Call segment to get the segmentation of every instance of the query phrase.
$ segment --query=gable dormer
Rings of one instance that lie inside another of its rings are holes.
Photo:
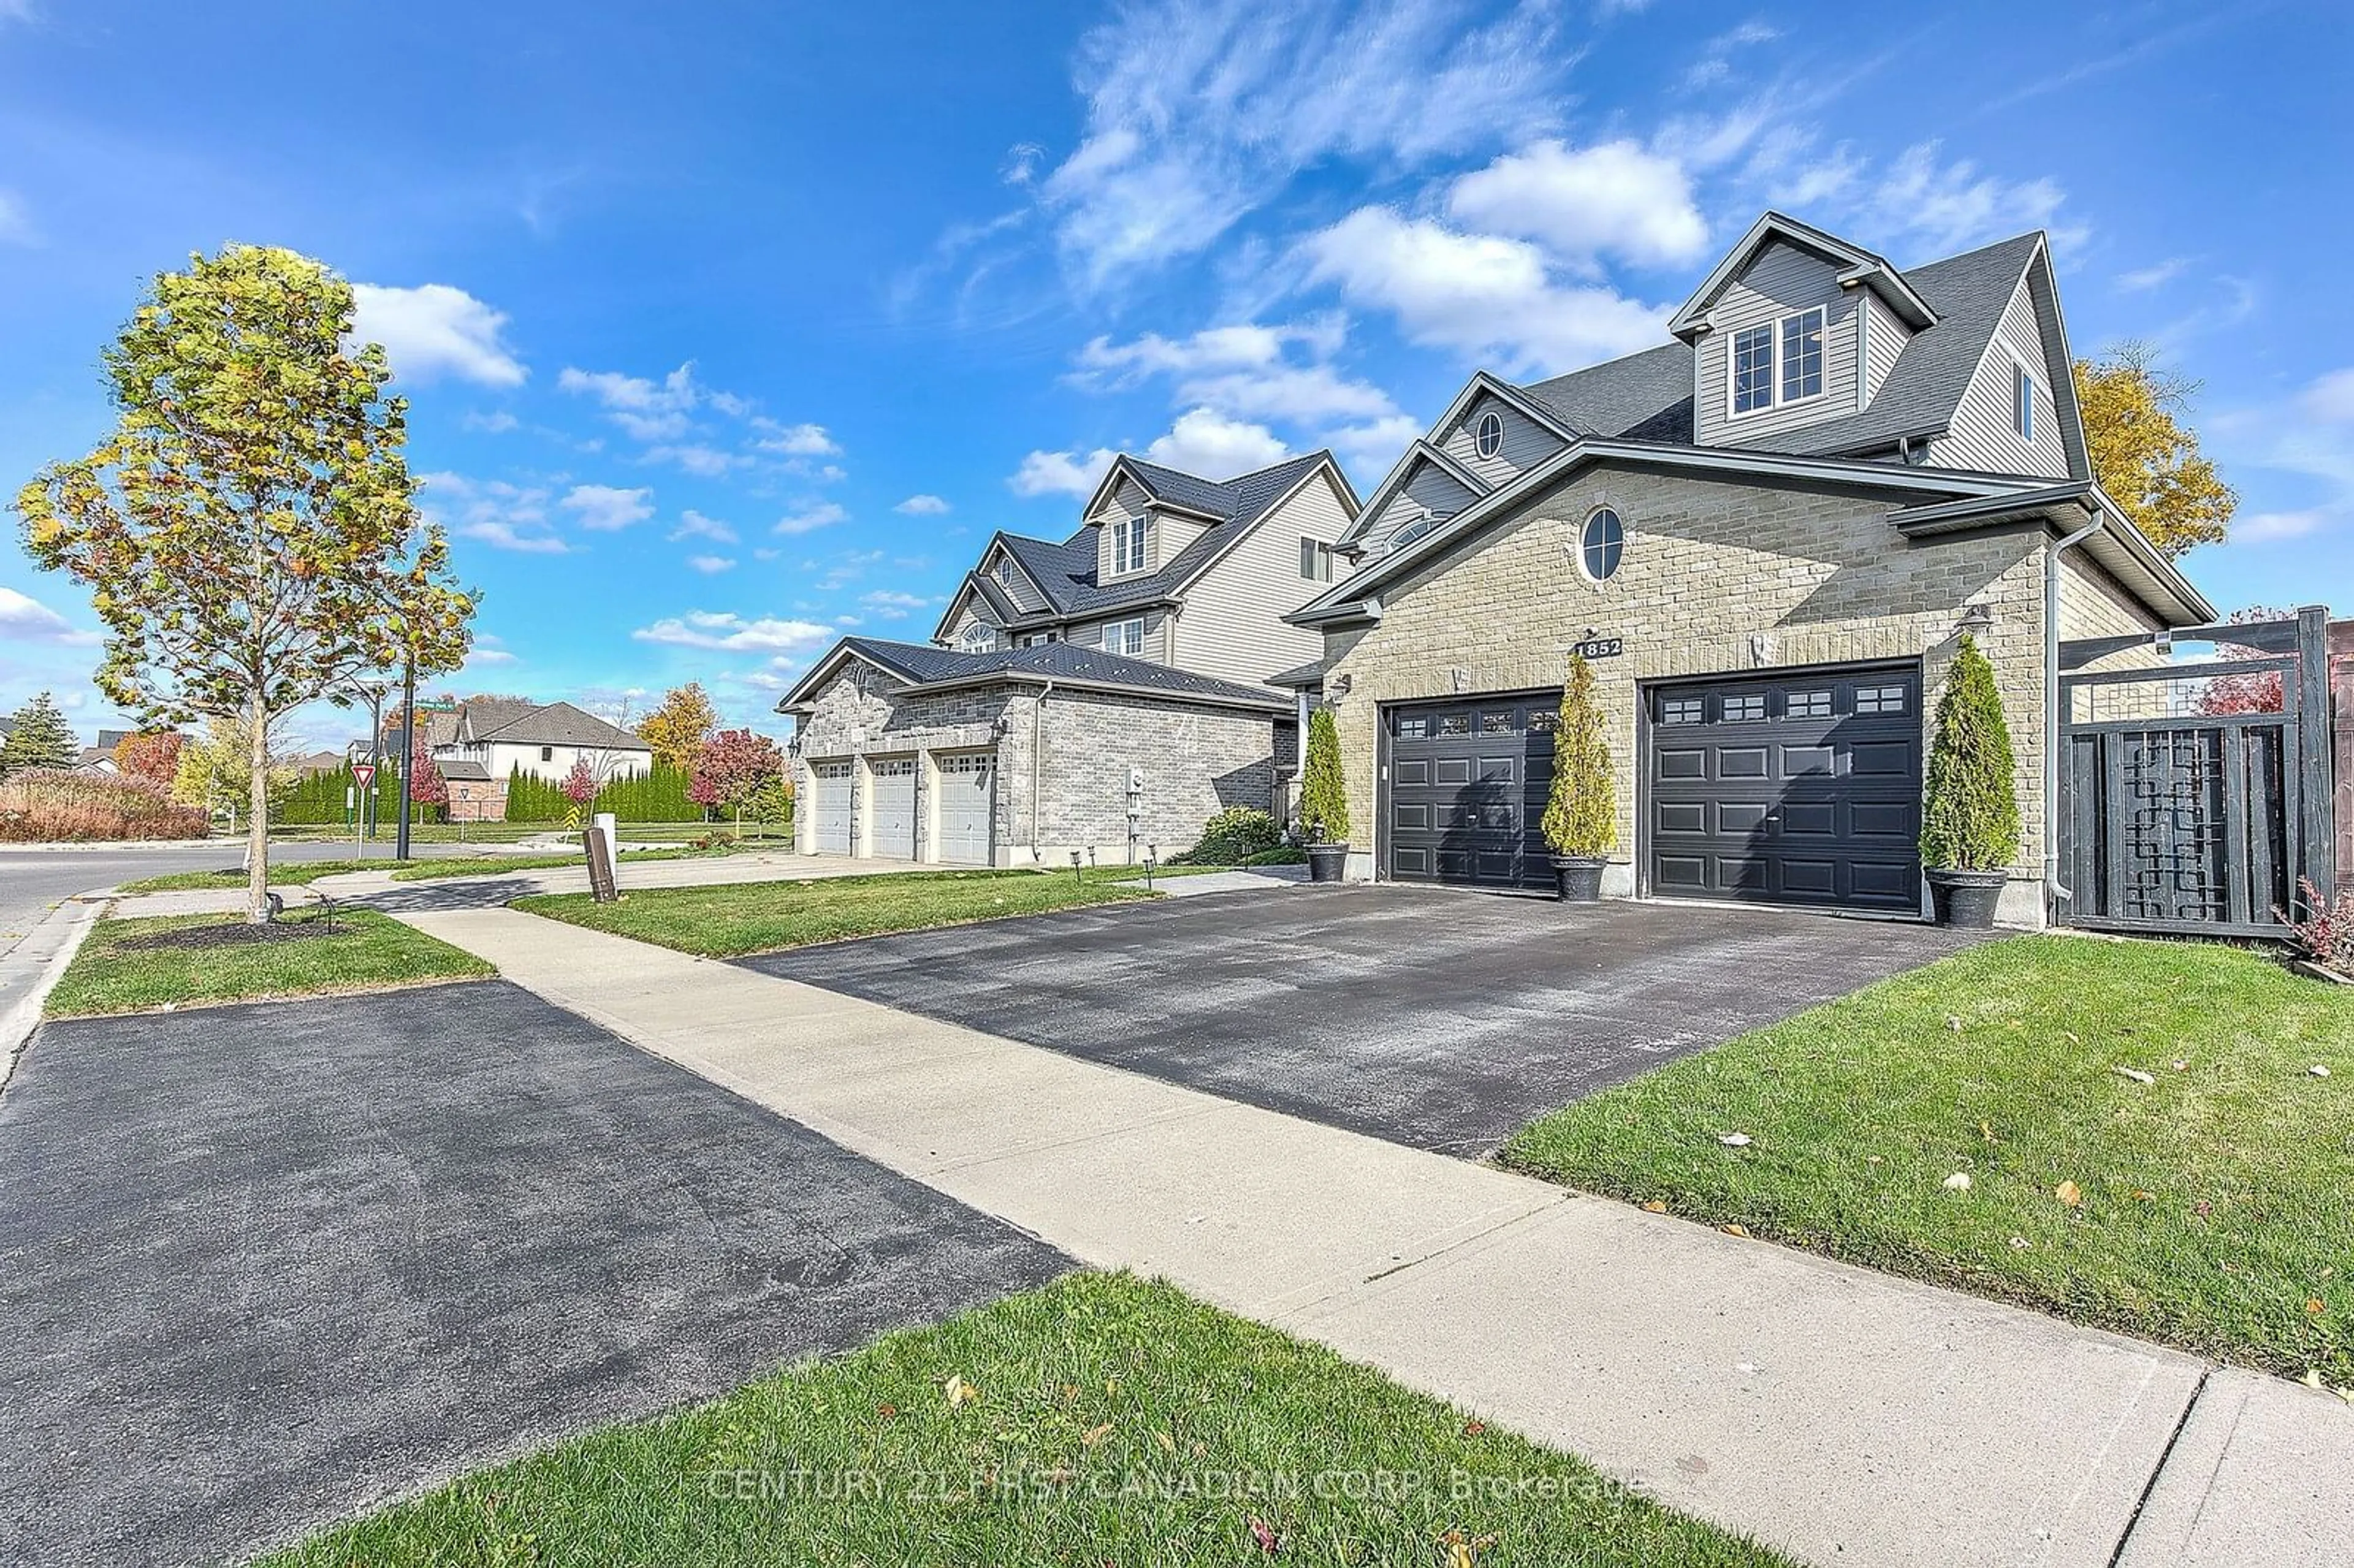
[[[1510,399],[1497,390],[1479,389],[1431,443],[1455,463],[1492,488],[1510,482],[1566,444],[1566,439],[1555,429],[1539,421],[1522,404]]]
[[[1402,462],[1368,500],[1344,541],[1348,548],[1374,558],[1412,543],[1494,489],[1453,461],[1444,450],[1418,441]]]
[[[1096,531],[1097,582],[1103,585],[1142,577],[1161,569],[1221,518],[1177,505],[1155,496],[1125,469],[1126,458],[1116,461],[1082,519],[1085,525]]]
[[[1048,599],[1002,540],[992,544],[984,555],[980,571],[1016,610],[1024,614],[1037,613],[1048,608]]]
[[[1670,331],[1693,347],[1694,438],[1698,444],[1737,447],[1866,409],[1913,334],[1935,323],[1935,313],[1896,270],[1879,256],[1784,216],[1768,212],[1717,266],[1670,323]]]

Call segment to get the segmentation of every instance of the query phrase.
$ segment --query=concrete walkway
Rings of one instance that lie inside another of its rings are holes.
[[[1348,1132],[793,982],[498,908],[405,914],[419,927],[493,961],[506,978],[845,1146],[1037,1234],[1089,1264],[1160,1274],[1208,1299],[1297,1331],[1591,1462],[1666,1501],[1818,1563],[1847,1564],[2060,1564],[2336,1563],[2354,1548],[2354,1409],[2275,1380],[2218,1374],[2195,1359],[1995,1304],[1724,1235],[1484,1167]],[[2228,1379],[2237,1413],[2211,1423],[2200,1391]],[[2147,1499],[2158,1544],[2133,1538]],[[2262,1435],[2262,1450],[2236,1451],[2242,1431]]]

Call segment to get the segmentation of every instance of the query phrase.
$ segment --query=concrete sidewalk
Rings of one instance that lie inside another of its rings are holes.
[[[2186,1559],[2207,1564],[2338,1562],[2354,1549],[2354,1409],[2275,1380],[2218,1374],[2195,1359],[2020,1310],[1718,1234],[1494,1170],[1255,1107],[779,979],[505,910],[405,914],[420,927],[493,961],[507,979],[843,1144],[1097,1265],[1160,1274],[1206,1298],[1299,1332],[1595,1464],[1666,1501],[1819,1563],[2091,1565]],[[2211,1421],[2200,1392],[2229,1378],[2233,1414]]]

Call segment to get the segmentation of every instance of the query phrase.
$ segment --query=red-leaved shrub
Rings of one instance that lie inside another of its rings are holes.
[[[208,820],[201,810],[178,805],[155,783],[116,775],[33,768],[0,782],[0,842],[195,839],[207,836]]]
[[[2296,948],[2308,960],[2343,974],[2354,974],[2354,889],[2340,889],[2334,901],[2325,901],[2310,878],[2299,878],[2300,897],[2298,911],[2274,909],[2275,917],[2291,929]]]

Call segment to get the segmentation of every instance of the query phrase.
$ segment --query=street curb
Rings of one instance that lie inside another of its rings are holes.
[[[23,1054],[42,1022],[42,1005],[97,921],[111,905],[111,899],[77,898],[62,901],[0,960],[0,998],[16,993],[0,1011],[0,1090],[5,1090]]]

